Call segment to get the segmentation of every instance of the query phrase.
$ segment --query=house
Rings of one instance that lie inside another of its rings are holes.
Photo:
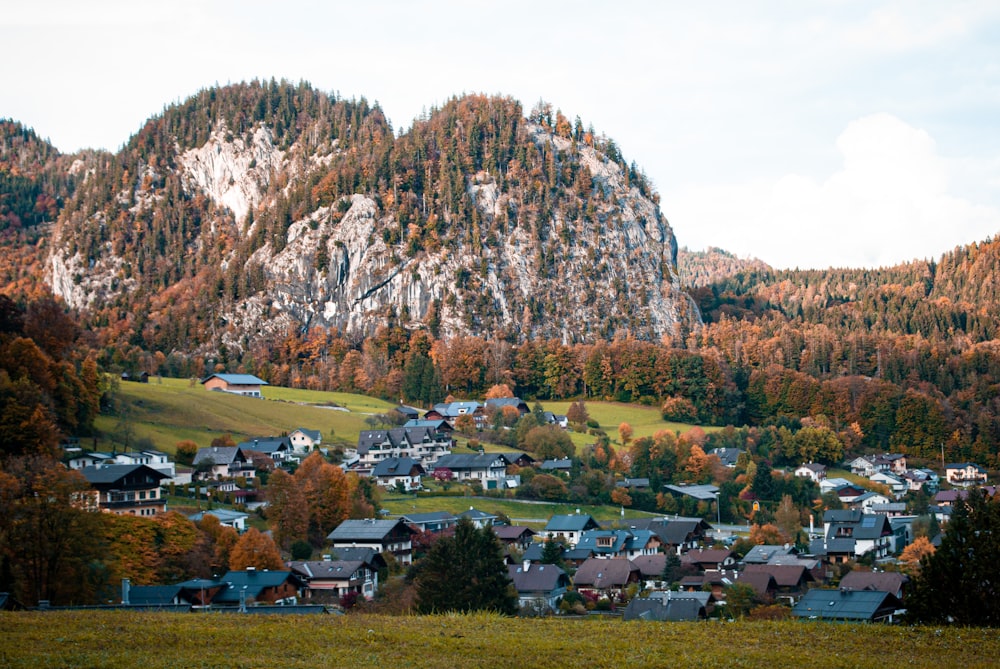
[[[728,549],[698,549],[688,551],[681,556],[682,565],[687,564],[699,571],[718,570],[733,566],[737,563],[732,551]]]
[[[545,459],[539,467],[539,471],[546,473],[557,473],[569,476],[572,469],[573,463],[571,459],[567,457],[566,458],[556,459]]]
[[[745,567],[743,574],[750,574],[758,573],[767,574],[772,577],[775,586],[774,597],[793,603],[804,594],[815,580],[811,571],[803,564],[752,564]]]
[[[592,556],[608,558],[624,557],[630,559],[643,555],[652,555],[657,553],[661,543],[658,537],[651,530],[597,529],[582,531],[575,547],[576,549],[589,551]]]
[[[650,488],[650,482],[648,478],[626,478],[622,481],[616,482],[616,487],[632,490],[646,490]]]
[[[700,518],[695,518],[675,516],[671,518],[639,518],[630,520],[630,526],[636,529],[648,529],[654,532],[659,538],[664,547],[679,554],[685,550],[695,548],[706,538],[707,534],[712,528],[706,521]]]
[[[523,416],[530,412],[530,408],[527,403],[519,398],[514,397],[510,398],[494,398],[486,399],[484,405],[484,409],[490,416],[497,412],[502,412],[505,407],[510,407],[517,411],[519,417]]]
[[[500,454],[506,459],[509,464],[520,468],[527,467],[535,467],[536,461],[532,458],[530,454],[523,452],[505,452]]]
[[[850,507],[860,509],[865,512],[871,512],[873,505],[883,505],[891,502],[890,498],[880,493],[873,492],[869,491],[852,500]]]
[[[849,510],[827,510],[824,514],[824,535],[810,543],[810,552],[815,555],[824,557],[828,563],[843,563],[871,552],[875,559],[886,558],[892,549],[894,533],[891,525],[886,515],[870,513],[866,514],[857,509]]]
[[[827,467],[824,465],[817,463],[804,463],[794,470],[794,475],[800,477],[807,478],[817,483],[826,477]]]
[[[445,469],[452,472],[457,481],[475,481],[480,483],[485,490],[501,489],[506,478],[506,470],[508,462],[502,454],[492,453],[482,453],[478,454],[450,454],[441,456],[434,467],[434,471]]]
[[[902,601],[904,597],[904,591],[909,583],[909,577],[902,573],[894,572],[853,570],[842,577],[840,583],[840,588],[850,590],[868,590],[886,592],[893,594]]]
[[[903,496],[909,487],[902,477],[886,472],[879,472],[869,477],[871,481],[888,487],[897,499]]]
[[[69,459],[66,464],[70,469],[77,470],[81,470],[87,467],[91,467],[106,464],[123,464],[117,463],[114,454],[94,451],[95,452],[83,452]]]
[[[261,604],[297,604],[298,592],[302,584],[296,575],[289,570],[260,570],[249,568],[245,570],[234,570],[228,572],[218,581],[223,585],[211,600],[212,606],[238,607]]]
[[[422,489],[421,478],[426,472],[420,462],[410,457],[391,457],[380,461],[376,464],[371,473],[371,478],[380,486],[384,488],[397,488],[401,487],[404,491],[409,492]]]
[[[571,584],[569,576],[559,566],[548,564],[540,564],[524,561],[519,564],[512,564],[508,566],[508,574],[518,594],[519,605],[522,609],[527,608],[539,613],[550,611],[558,611],[559,600],[568,590]]]
[[[667,556],[664,552],[651,554],[641,555],[631,558],[633,562],[640,570],[643,581],[643,589],[649,590],[666,587],[669,587],[670,583],[665,583],[662,578]]]
[[[843,505],[849,505],[867,492],[864,488],[853,484],[847,484],[835,488],[833,492],[835,492]]]
[[[400,405],[395,407],[393,409],[407,420],[418,420],[421,412],[416,408],[404,405]]]
[[[276,463],[284,462],[293,451],[292,443],[288,437],[279,437],[272,436],[268,437],[260,437],[239,443],[237,447],[246,452],[257,452],[265,455],[269,457]]]
[[[200,521],[207,515],[212,516],[219,520],[220,525],[233,528],[242,534],[246,529],[246,520],[249,516],[249,514],[233,510],[218,508],[198,512],[192,515],[188,516],[189,520],[196,523]]]
[[[255,473],[255,469],[244,452],[238,447],[211,447],[199,448],[192,463],[196,471],[201,471],[208,478],[234,478],[239,477],[252,478]]]
[[[777,586],[774,578],[770,573],[761,571],[744,571],[738,572],[736,583],[747,585],[753,588],[758,598],[763,602],[769,604],[774,602],[777,591]]]
[[[955,486],[966,487],[974,485],[985,485],[987,482],[987,473],[985,469],[973,463],[964,462],[962,463],[955,463],[946,465],[945,470],[946,479],[948,483]]]
[[[676,596],[687,593],[674,593],[668,591],[656,594],[665,596],[649,597],[635,597],[628,604],[623,614],[623,621],[639,620],[666,622],[675,622],[705,620],[707,616],[705,605],[698,599]]]
[[[888,592],[872,591],[813,589],[806,593],[792,608],[792,615],[799,618],[822,620],[871,622],[892,622],[897,611],[901,608],[902,604],[898,598]]]
[[[819,483],[820,495],[825,494],[844,486],[854,485],[852,482],[843,478],[838,477],[834,478],[826,478],[820,481]]]
[[[893,453],[895,454],[884,454],[881,459],[889,464],[889,469],[888,471],[897,475],[903,475],[907,470],[907,459],[905,455]]]
[[[443,419],[409,419],[402,427],[409,428],[415,427],[422,428],[428,428],[433,432],[443,433],[449,435],[453,433],[454,429],[448,421]]]
[[[161,472],[146,465],[100,465],[87,467],[80,470],[92,489],[92,496],[88,498],[87,506],[91,509],[122,515],[126,514],[148,516],[166,512],[166,501],[160,496],[160,481],[169,477]]]
[[[495,525],[492,529],[500,541],[507,546],[523,551],[527,549],[532,543],[536,532],[529,527],[512,525]]]
[[[477,429],[482,429],[485,425],[486,417],[484,407],[479,402],[473,401],[454,401],[456,402],[438,404],[424,414],[424,420],[437,420],[442,419],[448,421],[453,428],[456,422],[460,417],[468,415],[474,419]]]
[[[295,561],[288,563],[289,570],[301,581],[305,597],[314,603],[337,604],[342,597],[354,593],[368,600],[373,599],[378,588],[378,567],[373,563],[356,559],[350,560]]]
[[[292,446],[292,452],[297,453],[307,453],[320,446],[322,442],[322,433],[318,430],[312,430],[304,428],[297,428],[288,434],[288,438]]]
[[[564,415],[559,415],[549,411],[542,411],[542,420],[544,424],[551,425],[555,425],[563,429],[567,429],[569,425],[568,417]]]
[[[122,589],[122,605],[135,608],[158,609],[168,609],[180,611],[190,610],[191,602],[184,597],[185,591],[180,585],[153,585],[135,586],[127,585],[127,578]]]
[[[601,525],[588,514],[577,514],[566,515],[553,515],[538,536],[545,540],[556,540],[575,548],[583,533],[588,530],[599,530]]]
[[[208,390],[223,392],[239,395],[258,398],[262,397],[261,387],[269,384],[268,383],[251,374],[220,374],[216,373],[202,379],[201,383]]]
[[[873,457],[860,456],[848,462],[848,467],[853,475],[869,477],[878,471]]]
[[[780,556],[794,555],[798,552],[795,547],[789,544],[782,545],[757,545],[750,549],[745,555],[742,560],[743,565],[758,564],[766,564],[772,561],[775,557]]]
[[[909,491],[916,491],[923,490],[931,494],[938,492],[940,479],[936,472],[928,469],[912,469],[902,473],[902,478],[907,483]]]
[[[470,506],[468,510],[459,514],[460,518],[468,518],[476,528],[490,527],[494,527],[498,520],[498,515],[492,514],[478,510]]]
[[[412,537],[416,531],[411,528],[401,519],[394,520],[388,519],[349,519],[344,521],[326,537],[335,553],[341,548],[350,548],[354,547],[371,548],[379,552],[391,552],[401,564],[406,565],[412,563]]]
[[[177,584],[180,589],[180,598],[191,603],[195,608],[205,608],[210,606],[214,598],[223,588],[228,587],[227,584],[222,581],[214,579],[194,579]]]
[[[425,513],[414,513],[401,516],[401,519],[414,529],[421,532],[440,532],[456,526],[459,518],[449,512],[427,512]]]
[[[430,427],[422,426],[404,427],[385,430],[367,430],[360,433],[357,448],[360,467],[367,468],[373,467],[382,460],[389,458],[409,457],[419,461],[425,470],[433,470],[440,458],[450,454],[453,442],[448,433],[436,431]]]
[[[152,449],[146,449],[141,451],[127,451],[123,453],[115,454],[115,462],[119,464],[145,464],[166,474],[168,478],[175,478],[176,474],[176,464],[170,460],[170,456],[163,452]]]
[[[620,602],[624,600],[625,592],[629,585],[641,583],[642,577],[639,568],[630,560],[623,558],[590,558],[583,562],[576,571],[573,579],[576,590],[585,595],[589,594],[593,596],[607,598],[614,602]]]
[[[721,464],[729,468],[735,468],[738,462],[739,456],[746,451],[736,448],[713,448],[706,454],[709,456],[715,456],[719,458]]]
[[[725,591],[736,581],[738,572],[734,570],[722,570],[710,569],[701,574],[682,577],[680,581],[681,589],[689,592],[702,591],[708,591],[717,602],[725,599]]]

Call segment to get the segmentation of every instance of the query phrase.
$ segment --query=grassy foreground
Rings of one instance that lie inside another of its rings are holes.
[[[939,629],[787,622],[773,623],[625,623],[618,619],[510,619],[487,615],[410,617],[342,616],[250,616],[234,614],[180,614],[98,611],[94,612],[0,613],[0,666],[16,668],[81,667],[123,668],[262,667],[567,667],[826,667],[837,668],[889,666],[928,667],[994,667],[1000,652],[1000,638],[993,629]]]

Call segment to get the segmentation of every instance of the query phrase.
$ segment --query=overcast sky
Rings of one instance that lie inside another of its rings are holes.
[[[352,2],[163,0],[31,0],[0,11],[0,43],[4,44],[0,116],[20,121],[67,153],[86,147],[116,150],[150,117],[205,87],[259,78],[305,80],[322,90],[378,102],[399,131],[423,111],[465,92],[499,93],[520,99],[527,113],[540,98],[608,136],[651,178],[680,245],[695,249],[716,246],[781,267],[882,266],[918,258],[935,258],[955,246],[985,239],[1000,232],[1000,2],[742,1],[715,2],[449,1]]]

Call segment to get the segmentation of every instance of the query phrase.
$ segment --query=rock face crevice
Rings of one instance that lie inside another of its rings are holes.
[[[229,291],[212,306],[214,341],[201,343],[240,349],[252,338],[293,328],[324,327],[360,337],[371,333],[390,317],[409,327],[431,327],[442,336],[462,334],[585,341],[627,334],[648,339],[682,336],[700,323],[696,307],[680,287],[676,269],[677,241],[657,202],[631,181],[622,164],[592,145],[559,136],[543,126],[523,118],[519,131],[523,142],[586,175],[577,191],[566,190],[553,206],[540,211],[530,190],[537,187],[537,175],[517,179],[483,170],[463,174],[465,195],[475,212],[474,220],[445,217],[440,243],[412,246],[399,205],[367,192],[342,195],[333,202],[295,215],[278,241],[257,234],[261,214],[296,187],[317,182],[319,174],[340,159],[336,143],[328,143],[320,156],[299,142],[280,148],[273,129],[262,123],[235,136],[220,121],[203,144],[148,163],[160,171],[172,169],[190,201],[205,203],[197,213],[200,224],[183,248],[168,248],[167,254],[199,254],[235,237],[218,269],[222,274],[257,277],[248,291]],[[105,208],[79,209],[62,219],[48,258],[48,281],[53,291],[74,307],[85,310],[107,301],[126,300],[135,292],[141,263],[108,241],[101,241],[100,253],[81,254],[72,232],[80,226],[96,232],[118,223],[108,220]],[[162,195],[151,189],[121,189],[120,203],[136,216],[155,216]],[[146,177],[145,183],[163,181],[161,172]]]

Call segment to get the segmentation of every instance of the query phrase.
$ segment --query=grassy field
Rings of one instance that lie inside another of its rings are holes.
[[[388,411],[393,404],[361,395],[321,392],[274,387],[265,387],[263,400],[224,393],[207,391],[199,384],[183,379],[154,378],[148,384],[124,383],[120,384],[120,396],[131,412],[130,418],[135,438],[150,438],[157,449],[172,453],[177,442],[187,438],[206,447],[213,438],[229,432],[238,441],[251,436],[269,436],[289,432],[299,427],[321,430],[326,443],[344,442],[351,445],[356,444],[360,430],[368,429],[363,420],[372,414]],[[100,416],[96,426],[106,435],[120,429],[121,419],[116,416]],[[110,440],[98,441],[98,448],[110,446]]]
[[[152,377],[148,384],[122,382],[118,394],[129,410],[129,423],[134,439],[149,438],[158,450],[173,453],[177,442],[187,439],[205,447],[216,437],[229,432],[237,442],[253,436],[279,435],[301,427],[321,430],[326,443],[356,444],[360,431],[368,428],[364,421],[369,415],[388,412],[394,404],[362,395],[294,389],[273,386],[265,387],[264,400],[208,391],[192,380]],[[651,435],[660,430],[684,432],[693,426],[663,421],[657,408],[606,402],[587,402],[588,411],[614,442],[618,440],[618,425],[627,421],[633,428],[635,437]],[[110,435],[124,428],[120,416],[104,416],[97,418],[96,426],[106,437],[85,446],[98,450],[111,448]],[[570,402],[546,402],[543,408],[558,414],[566,414]],[[575,444],[580,447],[594,441],[593,435],[570,432]],[[467,439],[459,437],[463,445]]]
[[[188,669],[194,667],[286,668],[341,667],[406,667],[491,668],[554,667],[764,667],[867,668],[897,664],[909,667],[994,667],[1000,652],[1000,635],[985,629],[937,629],[793,622],[767,623],[675,623],[625,622],[615,618],[559,619],[521,619],[482,615],[386,617],[359,615],[337,616],[251,616],[235,614],[145,613],[119,611],[55,612],[0,613],[0,667],[38,669],[75,667]]]

